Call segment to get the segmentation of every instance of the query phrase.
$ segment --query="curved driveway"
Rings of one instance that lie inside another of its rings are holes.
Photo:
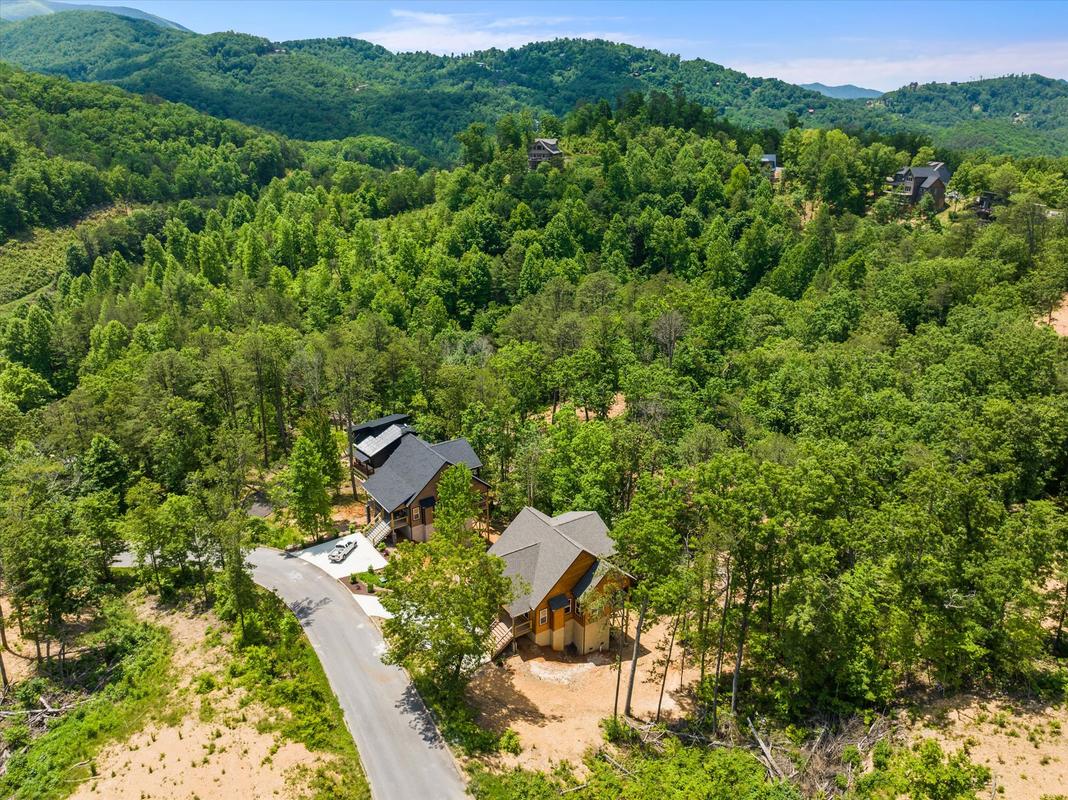
[[[464,786],[452,756],[405,671],[398,667],[384,664],[380,659],[386,648],[380,633],[344,587],[313,565],[295,556],[267,548],[257,548],[247,556],[256,582],[279,595],[297,616],[318,656],[342,708],[346,723],[353,736],[375,800],[449,800],[466,797]]]

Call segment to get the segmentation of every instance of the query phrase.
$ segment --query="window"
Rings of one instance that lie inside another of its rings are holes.
[[[565,615],[572,613],[572,602],[571,598],[567,598],[566,605],[562,608]]]
[[[539,615],[538,619],[539,625],[546,625],[548,621],[548,608],[543,608],[539,610]]]

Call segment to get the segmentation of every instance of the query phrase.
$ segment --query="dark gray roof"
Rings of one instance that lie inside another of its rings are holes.
[[[424,441],[409,430],[383,465],[376,470],[364,483],[364,488],[385,510],[390,512],[408,503],[428,485],[443,467],[458,463],[464,463],[473,468],[481,465],[467,441],[460,439],[445,443],[453,446],[442,451]],[[464,449],[476,463],[471,465],[465,458]]]
[[[591,589],[595,588],[600,582],[604,575],[613,569],[612,565],[608,562],[604,560],[598,560],[593,564],[574,586],[572,590],[577,602],[581,603],[585,594]]]
[[[473,470],[484,466],[468,441],[463,438],[458,438],[433,445],[432,449],[446,460],[453,464],[463,463]]]
[[[608,528],[598,514],[592,511],[569,512],[552,518],[531,507],[524,507],[488,552],[505,560],[505,574],[512,578],[516,596],[507,609],[512,616],[524,613],[539,605],[568,569],[584,551],[598,559],[614,554],[614,545],[608,535]]]
[[[565,594],[559,594],[549,599],[549,606],[551,610],[561,610],[569,604],[569,597]]]
[[[930,162],[925,166],[915,166],[902,168],[895,174],[895,178],[903,180],[910,174],[916,179],[922,179],[921,184],[922,188],[928,188],[934,184],[935,180],[941,180],[944,185],[948,183],[952,174],[943,162]]]
[[[366,430],[383,427],[387,427],[391,424],[405,422],[410,419],[410,414],[398,413],[364,422],[358,425],[354,425],[350,427],[350,433],[353,437],[354,441],[359,439],[359,434]]]

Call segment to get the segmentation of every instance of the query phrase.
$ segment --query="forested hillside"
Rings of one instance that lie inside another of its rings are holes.
[[[66,2],[55,0],[7,0],[0,8],[0,21],[17,21],[37,16],[58,14],[64,12],[81,10],[99,13],[104,12],[130,18],[146,20],[163,27],[178,30],[188,30],[174,22],[132,7]]]
[[[376,139],[300,146],[167,104],[5,69],[3,186],[7,204],[45,223],[75,211],[50,169],[112,195],[168,201],[211,194],[212,202],[169,202],[135,241],[67,252],[48,289],[5,312],[0,329],[0,550],[5,590],[27,635],[44,641],[99,598],[100,566],[128,541],[158,569],[186,574],[191,551],[225,568],[220,586],[240,586],[239,538],[263,535],[245,518],[250,474],[280,474],[282,501],[304,503],[292,476],[316,474],[313,521],[339,465],[328,423],[404,411],[427,439],[467,436],[484,463],[499,521],[530,503],[549,514],[593,508],[611,525],[621,566],[638,578],[632,608],[679,621],[696,683],[688,702],[690,735],[739,742],[747,717],[764,717],[801,742],[848,717],[891,710],[921,690],[1003,689],[1063,700],[1066,684],[1064,627],[1068,568],[1068,343],[1041,323],[1068,287],[1068,160],[967,155],[957,172],[969,192],[996,187],[1009,197],[992,224],[971,217],[902,212],[879,197],[885,174],[930,156],[832,131],[791,129],[779,143],[784,179],[773,187],[759,163],[764,135],[720,130],[686,99],[632,96],[622,106],[588,105],[558,121],[567,163],[527,170],[530,114],[470,127],[460,135],[461,167],[418,171],[411,153]],[[733,797],[741,784],[755,800],[798,797],[745,755],[674,745],[658,756],[634,748],[622,774],[598,762],[577,799],[646,796],[669,784],[682,796]],[[839,794],[856,798],[898,797],[912,785],[954,785],[954,798],[989,797],[988,772],[934,749],[857,755]],[[558,797],[554,777],[513,774],[481,782],[483,797]],[[231,614],[244,602],[239,594],[221,594]],[[608,418],[617,392],[625,398],[625,413]]]
[[[848,127],[890,133],[917,131],[930,135],[936,144],[956,147],[983,146],[1000,153],[1068,154],[1068,83],[1032,76],[956,85],[936,84],[890,94],[892,105],[868,107],[864,100],[837,99],[775,79],[754,78],[703,59],[688,60],[652,50],[597,40],[558,40],[455,56],[390,52],[369,42],[346,38],[277,42],[239,33],[185,34],[144,21],[91,12],[67,12],[0,27],[0,57],[23,67],[82,80],[108,81],[138,93],[154,94],[215,115],[261,126],[301,139],[329,139],[371,133],[411,145],[439,161],[456,155],[454,135],[476,121],[492,123],[501,116],[524,108],[563,116],[583,101],[615,100],[631,91],[672,93],[677,85],[689,97],[739,126],[785,128],[791,124]]]
[[[280,138],[163,101],[146,102],[117,89],[43,78],[0,64],[0,93],[4,100],[4,113],[0,120],[0,240],[31,226],[66,222],[90,208],[112,200],[153,202],[232,194],[279,176],[294,163],[294,148]]]
[[[1068,82],[1035,75],[1021,75],[950,84],[936,83],[910,86],[882,95],[870,107],[836,110],[834,121],[838,124],[857,124],[886,131],[911,131],[928,133],[936,141],[946,146],[961,149],[985,148],[995,152],[1068,154]]]

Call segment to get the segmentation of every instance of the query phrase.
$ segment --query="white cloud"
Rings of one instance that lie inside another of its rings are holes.
[[[435,13],[421,12],[404,9],[391,9],[391,15],[396,18],[410,19],[425,25],[452,25],[455,19],[454,15]]]
[[[468,52],[493,48],[505,49],[557,38],[597,38],[662,49],[671,49],[681,43],[671,40],[653,40],[640,34],[596,28],[600,24],[619,21],[618,17],[586,17],[564,16],[549,17],[523,16],[492,18],[478,14],[450,14],[428,13],[403,9],[392,9],[391,14],[397,21],[392,24],[373,30],[357,32],[354,36],[399,52],[426,51],[442,54]]]
[[[794,83],[821,82],[828,84],[850,83],[882,90],[892,90],[911,82],[950,81],[964,81],[1013,73],[1023,74],[1038,73],[1053,77],[1068,76],[1068,41],[1046,41],[982,47],[962,45],[944,47],[941,51],[899,55],[873,55],[866,57],[807,57],[766,60],[742,60],[729,65],[750,75],[778,78]]]

